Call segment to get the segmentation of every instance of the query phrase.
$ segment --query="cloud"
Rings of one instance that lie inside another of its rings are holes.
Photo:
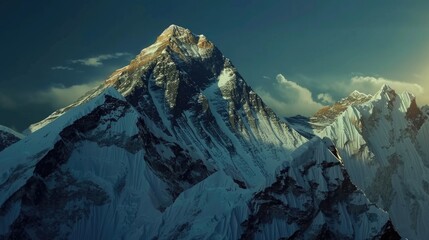
[[[392,80],[381,77],[365,76],[356,76],[351,79],[348,89],[350,91],[357,90],[369,94],[373,94],[377,92],[384,84],[388,85],[392,88],[398,93],[407,92],[411,93],[416,96],[417,102],[420,105],[429,104],[429,96],[425,90],[428,86],[423,86],[419,84],[411,82]]]
[[[69,70],[74,70],[74,69],[70,67],[64,66],[58,65],[60,66],[55,66],[51,67],[51,70],[67,70],[71,71]]]
[[[264,87],[259,87],[255,89],[261,97],[265,103],[281,116],[292,116],[297,114],[311,116],[318,110],[325,106],[320,103],[313,100],[311,91],[308,89],[292,81],[287,80],[282,74],[278,74],[275,81],[270,86],[266,84]],[[323,93],[324,98],[329,100],[329,94]]]
[[[321,101],[323,103],[330,104],[334,103],[334,101],[331,95],[327,93],[321,93],[317,95],[317,99]]]
[[[41,103],[47,103],[56,108],[64,107],[72,103],[82,96],[90,90],[100,85],[104,81],[95,81],[85,84],[73,85],[69,87],[59,86],[51,87],[45,90],[37,92],[35,96],[34,101]]]
[[[385,84],[396,90],[398,92],[402,92],[406,91],[417,95],[422,93],[425,91],[421,85],[414,83],[400,81],[396,81],[387,79],[381,77],[361,76],[356,76],[351,79],[351,87],[355,90],[366,92],[375,93]]]
[[[75,64],[79,64],[87,66],[97,67],[103,65],[103,61],[107,60],[120,58],[125,56],[129,56],[132,54],[125,52],[118,52],[120,53],[109,54],[105,54],[93,57],[81,59],[72,60],[71,62]]]

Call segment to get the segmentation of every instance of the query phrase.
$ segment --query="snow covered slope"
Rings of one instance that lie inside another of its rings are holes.
[[[109,88],[99,96],[82,105],[70,110],[55,121],[2,152],[0,156],[1,161],[0,202],[0,236],[15,239],[40,239],[67,238],[76,239],[87,238],[118,239],[133,233],[150,238],[156,234],[155,230],[159,223],[161,212],[170,205],[180,192],[211,174],[199,160],[195,160],[180,147],[150,134],[140,118],[140,114],[113,88]]]
[[[389,220],[388,214],[378,208],[368,200],[362,191],[357,189],[352,183],[344,167],[343,167],[336,149],[331,140],[327,138],[322,139],[315,137],[309,142],[300,147],[292,154],[293,160],[289,162],[285,162],[276,177],[276,181],[268,187],[254,195],[250,203],[251,213],[243,225],[245,229],[242,235],[242,239],[383,239],[400,239]]]
[[[20,140],[25,137],[23,135],[7,127],[0,125],[0,151]]]
[[[429,239],[429,185],[429,149],[426,145],[429,141],[429,125],[428,116],[417,107],[415,97],[408,93],[397,94],[394,90],[386,85],[368,101],[362,104],[349,106],[334,122],[318,134],[322,136],[326,136],[332,139],[339,150],[346,168],[353,182],[364,191],[370,200],[389,212],[393,223],[402,236],[412,239]]]
[[[222,171],[217,172],[183,193],[175,201],[164,213],[158,237],[164,239],[294,239],[400,239],[389,219],[388,214],[369,202],[365,195],[352,184],[344,168],[335,155],[335,148],[329,139],[321,139],[316,137],[296,150],[292,155],[292,160],[284,162],[277,172],[275,181],[261,190],[256,191],[242,187]]]
[[[139,117],[139,113],[131,106],[113,89],[109,89],[101,95],[69,111],[55,121],[7,149],[0,156],[2,163],[0,193],[0,238],[23,239],[180,239],[276,239],[283,237],[314,239],[321,238],[366,239],[399,238],[390,223],[387,213],[375,207],[350,181],[338,158],[338,153],[330,140],[315,138],[299,148],[278,168],[274,182],[261,190],[257,188],[247,188],[243,182],[235,179],[222,170],[211,173],[178,147],[150,134]],[[184,174],[177,177],[179,168],[171,172],[166,168],[174,166],[175,161],[183,163]],[[181,186],[184,191],[176,193]]]

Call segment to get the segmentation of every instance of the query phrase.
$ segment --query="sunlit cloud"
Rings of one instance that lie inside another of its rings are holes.
[[[395,90],[398,94],[404,92],[409,92],[416,96],[418,105],[429,104],[429,97],[424,87],[429,87],[417,83],[394,80],[387,79],[382,77],[364,76],[356,76],[344,81],[338,81],[327,84],[324,91],[315,95],[319,91],[307,88],[300,85],[296,82],[286,79],[283,75],[278,74],[275,81],[264,77],[266,83],[268,82],[271,84],[264,84],[256,87],[255,90],[261,97],[265,103],[281,116],[305,115],[310,116],[326,105],[330,105],[341,98],[347,96],[355,90],[368,94],[374,94],[381,89],[384,84],[388,85]],[[332,97],[337,95],[338,99]]]
[[[396,90],[398,92],[402,92],[406,91],[412,93],[416,95],[423,94],[424,90],[422,86],[416,83],[412,83],[408,82],[391,80],[380,77],[362,76],[356,76],[351,79],[351,87],[355,90],[366,92],[368,91],[375,92],[377,91],[385,84]]]
[[[331,95],[327,93],[320,93],[319,95],[318,93],[317,99],[321,101],[323,103],[330,104],[334,103],[334,101]]]
[[[373,94],[377,92],[384,84],[388,85],[398,93],[407,92],[411,93],[416,96],[417,102],[420,105],[429,104],[429,96],[425,90],[428,86],[424,86],[420,84],[412,82],[400,81],[396,80],[392,80],[381,77],[363,76],[356,76],[351,79],[348,88],[349,91],[357,90],[361,92],[369,94]]]
[[[120,53],[108,54],[98,55],[98,56],[87,58],[72,60],[71,62],[75,64],[80,64],[82,65],[95,67],[102,66],[104,61],[112,59],[115,59],[127,56],[129,56],[132,54],[125,52],[118,52]]]
[[[53,107],[58,108],[63,107],[72,103],[82,96],[90,90],[100,85],[104,81],[93,81],[93,82],[82,84],[74,85],[67,87],[63,86],[59,86],[51,87],[45,90],[37,92],[34,97],[36,101],[43,103],[48,103]]]
[[[292,81],[286,79],[283,75],[280,74],[276,76],[276,81],[272,82],[271,86],[258,87],[255,90],[261,97],[266,104],[274,110],[274,111],[282,116],[305,115],[309,116],[314,114],[318,110],[325,106],[320,103],[313,100],[312,94],[310,90]],[[325,98],[329,100],[329,94],[324,93],[326,94],[322,94]]]

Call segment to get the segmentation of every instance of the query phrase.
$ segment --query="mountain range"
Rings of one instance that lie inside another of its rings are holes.
[[[429,133],[427,108],[418,108],[415,98],[409,93],[398,94],[386,85],[373,96],[357,92],[327,108],[322,109],[312,117],[279,118],[248,85],[228,58],[207,38],[173,24],[161,33],[154,44],[144,49],[126,66],[115,71],[104,83],[87,93],[74,103],[53,113],[45,119],[30,126],[26,131],[28,135],[19,141],[8,141],[0,157],[0,239],[290,239],[400,239],[400,235],[413,239],[429,238],[425,220],[429,214],[428,150],[423,147]]]

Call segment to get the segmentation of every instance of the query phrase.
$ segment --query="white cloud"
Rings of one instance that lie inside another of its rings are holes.
[[[72,103],[90,90],[100,85],[104,81],[95,81],[90,83],[75,85],[68,87],[61,86],[51,87],[43,91],[36,93],[34,100],[41,103],[47,103],[52,105],[53,107],[58,108],[66,106]]]
[[[381,77],[361,76],[356,76],[351,79],[351,87],[355,90],[366,92],[370,91],[370,92],[374,93],[378,91],[384,84],[388,85],[392,88],[398,92],[402,92],[406,91],[417,95],[422,93],[425,91],[421,85],[414,83],[400,81],[396,81],[387,79]]]
[[[126,56],[130,56],[132,54],[125,52],[118,52],[120,53],[109,54],[105,54],[93,57],[73,60],[70,62],[80,64],[87,66],[97,67],[103,65],[103,61],[107,60],[114,59]]]
[[[58,65],[60,66],[55,66],[51,67],[51,70],[74,70],[74,69],[70,67],[64,66]]]
[[[319,95],[318,93],[317,99],[321,101],[323,103],[330,104],[334,103],[334,101],[331,95],[327,93],[320,93]]]
[[[308,89],[292,81],[287,80],[283,75],[279,74],[276,78],[276,80],[271,86],[267,86],[261,87],[255,89],[267,105],[273,109],[276,112],[282,116],[292,116],[297,114],[311,116],[318,110],[325,106],[313,100],[311,91]],[[329,96],[328,94],[324,94],[325,97]]]
[[[87,83],[74,85],[67,87],[61,85],[57,86],[50,87],[43,90],[36,91],[23,93],[19,94],[8,94],[0,92],[0,109],[12,109],[28,105],[36,104],[45,105],[49,105],[54,108],[59,108],[64,107],[72,103],[89,91],[103,83],[105,81],[94,81]]]

